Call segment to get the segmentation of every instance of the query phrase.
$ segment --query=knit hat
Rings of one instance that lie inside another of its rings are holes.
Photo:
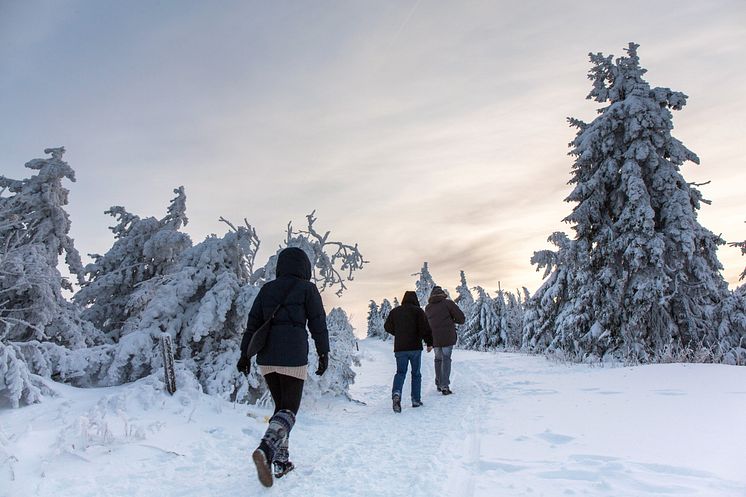
[[[432,290],[430,296],[436,296],[440,295],[447,296],[447,295],[443,289],[439,286],[435,286]]]

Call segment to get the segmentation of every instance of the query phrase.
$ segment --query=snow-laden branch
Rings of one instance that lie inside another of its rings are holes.
[[[329,239],[330,230],[322,235],[317,231],[314,225],[317,220],[315,210],[306,216],[307,226],[306,230],[293,231],[292,223],[288,223],[286,245],[299,247],[311,252],[311,259],[313,270],[313,278],[320,291],[333,287],[340,286],[336,293],[339,297],[347,288],[345,281],[353,281],[355,271],[361,270],[367,262],[360,251],[357,242],[353,245]]]

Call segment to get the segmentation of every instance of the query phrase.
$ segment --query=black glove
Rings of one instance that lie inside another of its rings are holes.
[[[327,370],[328,366],[328,354],[324,353],[325,354],[320,354],[318,358],[318,368],[315,374],[319,376],[323,375],[326,370]]]
[[[251,362],[250,363],[250,359],[246,356],[242,355],[239,360],[237,364],[237,368],[240,373],[242,373],[247,376],[249,375]]]

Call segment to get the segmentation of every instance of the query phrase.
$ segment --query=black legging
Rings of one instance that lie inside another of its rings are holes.
[[[267,383],[275,405],[274,414],[283,409],[289,410],[297,415],[301,400],[303,390],[304,380],[277,373],[270,373],[264,376]]]

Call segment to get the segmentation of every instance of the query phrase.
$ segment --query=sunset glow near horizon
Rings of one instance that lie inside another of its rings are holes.
[[[554,231],[572,232],[562,220],[573,207],[565,201],[572,162],[567,144],[575,135],[565,118],[594,119],[598,105],[584,99],[590,90],[588,52],[622,55],[628,42],[636,41],[649,84],[680,90],[689,96],[688,105],[674,113],[674,135],[701,158],[701,165],[685,164],[681,170],[688,182],[709,183],[700,188],[711,204],[700,209],[699,222],[729,242],[746,240],[744,144],[746,105],[746,52],[746,4],[742,1],[684,2],[611,2],[414,2],[225,2],[220,10],[205,2],[1,2],[0,9],[0,138],[3,176],[26,177],[32,172],[22,167],[49,147],[66,146],[65,158],[76,172],[77,183],[69,183],[72,235],[81,254],[105,252],[113,242],[107,208],[118,204],[141,216],[163,217],[174,187],[185,186],[190,223],[185,228],[196,244],[211,233],[225,232],[220,216],[238,222],[246,217],[263,239],[258,262],[263,263],[283,241],[288,221],[301,228],[309,211],[316,210],[318,228],[340,241],[357,242],[369,265],[358,273],[341,299],[325,291],[326,310],[339,305],[352,315],[358,334],[363,333],[368,301],[399,297],[414,286],[415,274],[426,260],[437,283],[453,291],[463,269],[471,286],[537,289],[543,276],[528,262],[534,251],[550,247],[546,239]],[[719,250],[724,276],[733,288],[746,263],[739,249],[726,246]]]

